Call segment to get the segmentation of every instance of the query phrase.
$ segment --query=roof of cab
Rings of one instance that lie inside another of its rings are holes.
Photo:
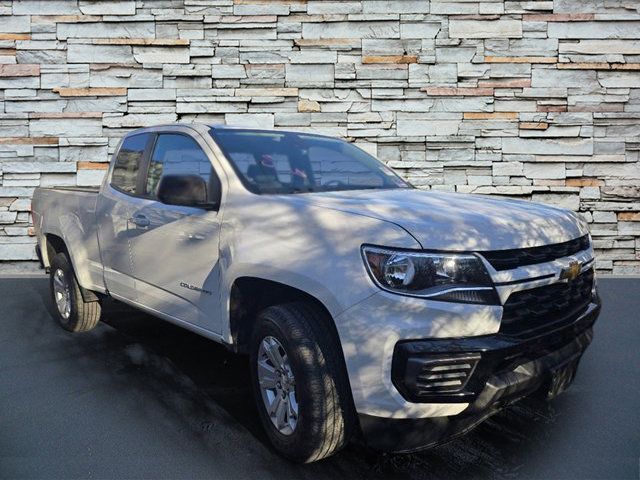
[[[139,128],[129,132],[124,136],[129,136],[141,133],[150,132],[160,128],[175,127],[190,127],[196,129],[204,127],[213,130],[239,130],[257,132],[286,133],[301,134],[319,137],[330,138],[337,138],[330,136],[316,133],[272,128],[247,127],[239,125],[211,124],[196,122],[174,122],[149,126]]]
[[[238,125],[214,124],[207,124],[205,125],[213,130],[238,130],[254,132],[274,133],[289,134],[302,134],[308,136],[321,137],[331,139],[339,139],[335,137],[318,133],[301,131],[280,129],[281,128],[271,128],[249,127]]]

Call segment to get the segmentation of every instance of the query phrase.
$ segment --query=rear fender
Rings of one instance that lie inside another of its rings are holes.
[[[91,257],[87,245],[92,245],[96,242],[94,238],[89,238],[93,232],[90,233],[86,232],[77,215],[70,213],[57,218],[55,225],[48,225],[43,233],[43,238],[45,242],[44,248],[41,247],[44,266],[49,268],[52,260],[51,255],[52,250],[58,253],[59,245],[52,245],[53,236],[59,238],[70,260],[75,272],[77,280],[80,286],[85,289],[91,289],[95,288],[91,279],[89,260]]]

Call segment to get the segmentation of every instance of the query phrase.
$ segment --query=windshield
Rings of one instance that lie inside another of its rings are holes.
[[[240,177],[244,185],[252,192],[262,194],[281,194],[351,190],[374,189],[411,188],[411,186],[378,160],[350,143],[341,140],[309,134],[286,132],[233,129],[211,129],[210,133]]]

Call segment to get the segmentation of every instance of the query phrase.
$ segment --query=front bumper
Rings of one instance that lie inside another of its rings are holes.
[[[361,414],[360,422],[367,444],[383,451],[408,452],[440,444],[466,432],[510,403],[538,391],[555,395],[565,388],[572,380],[581,356],[592,340],[592,327],[600,311],[600,301],[595,297],[585,312],[570,324],[530,338],[521,338],[500,334],[458,339],[429,339],[398,342],[395,349],[392,370],[393,384],[407,401],[419,403],[465,403],[469,405],[458,415],[441,417],[394,419]],[[415,379],[422,363],[449,358],[460,358],[468,364],[473,364],[462,388],[450,392],[420,388]]]

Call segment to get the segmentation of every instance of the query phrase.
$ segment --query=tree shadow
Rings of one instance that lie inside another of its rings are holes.
[[[552,430],[560,411],[554,405],[535,398],[527,398],[509,407],[490,418],[469,433],[446,444],[420,452],[408,454],[388,454],[369,449],[359,441],[353,442],[335,456],[304,467],[311,476],[324,476],[329,472],[344,472],[348,477],[371,478],[388,478],[435,479],[462,476],[470,478],[517,478],[532,446],[543,443]],[[112,300],[106,300],[103,321],[127,338],[127,343],[137,345],[167,360],[178,370],[192,381],[199,393],[217,404],[267,448],[275,454],[261,426],[250,388],[248,357],[231,352],[217,343]],[[204,422],[200,427],[205,431],[214,428]],[[134,365],[128,368],[154,368],[148,364],[141,367]]]

